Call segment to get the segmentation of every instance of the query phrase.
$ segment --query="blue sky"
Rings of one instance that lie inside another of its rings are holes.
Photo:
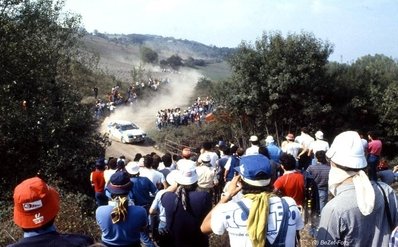
[[[253,42],[260,37],[264,31],[279,31],[285,35],[289,33],[312,32],[317,38],[334,43],[334,52],[329,59],[340,62],[353,62],[358,58],[366,55],[383,54],[398,60],[398,0],[392,0],[112,0],[66,0],[66,10],[82,15],[82,22],[87,31],[91,32],[95,29],[101,32],[127,34],[135,33],[140,34],[150,34],[196,41],[208,45],[215,45],[221,47],[237,47],[241,41]]]

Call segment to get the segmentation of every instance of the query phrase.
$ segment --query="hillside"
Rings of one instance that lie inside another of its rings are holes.
[[[87,51],[99,57],[99,62],[98,67],[107,74],[116,76],[115,78],[126,82],[131,80],[131,71],[133,67],[142,64],[140,57],[140,48],[145,46],[151,49],[157,53],[159,57],[159,61],[166,59],[173,55],[177,55],[184,60],[191,58],[205,61],[206,66],[197,66],[193,69],[198,69],[204,76],[214,80],[224,79],[231,74],[229,66],[226,62],[227,57],[233,53],[235,49],[227,48],[219,48],[212,46],[207,46],[194,41],[182,40],[172,38],[153,35],[129,34],[130,35],[108,34],[95,33],[96,35],[89,34],[83,37],[83,42]],[[156,66],[144,66],[153,73],[160,72],[160,67]]]

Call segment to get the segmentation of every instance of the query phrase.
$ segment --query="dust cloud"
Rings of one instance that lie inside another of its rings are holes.
[[[138,98],[137,102],[131,105],[117,106],[114,113],[113,113],[106,119],[102,125],[102,130],[104,131],[108,122],[116,120],[125,120],[132,121],[142,129],[147,132],[155,128],[155,124],[157,112],[162,109],[180,107],[184,109],[194,102],[190,102],[191,98],[194,93],[194,88],[197,82],[202,76],[199,72],[191,69],[186,69],[175,73],[169,72],[164,72],[157,74],[161,78],[168,78],[170,83],[161,85],[167,89],[160,92],[162,93],[156,94],[153,98],[143,99]]]

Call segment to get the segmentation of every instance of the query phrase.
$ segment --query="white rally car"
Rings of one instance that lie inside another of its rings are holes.
[[[141,143],[145,142],[146,138],[146,133],[133,123],[129,121],[119,120],[111,122],[110,122],[107,127],[108,132],[110,138],[117,140],[123,143]]]

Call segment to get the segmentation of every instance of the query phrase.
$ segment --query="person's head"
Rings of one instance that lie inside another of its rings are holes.
[[[235,170],[241,176],[242,184],[242,189],[242,193],[259,193],[266,190],[267,187],[269,187],[271,180],[271,167],[269,159],[263,155],[259,154],[255,155],[242,156],[240,162],[240,166],[236,167]]]
[[[132,176],[134,177],[139,176],[139,170],[140,168],[137,162],[131,161],[133,162],[129,162],[125,167],[126,171]]]
[[[236,152],[237,155],[239,156],[243,156],[245,152],[245,150],[243,148],[239,147],[238,148]]]
[[[137,153],[134,158],[133,161],[137,162],[142,158],[142,154],[141,153]]]
[[[324,135],[322,131],[318,130],[315,134],[316,139],[319,140],[323,140],[324,139]]]
[[[263,146],[260,146],[258,152],[263,155],[269,159],[270,159],[269,153],[267,148]]]
[[[362,142],[358,133],[354,131],[345,131],[336,136],[330,148],[326,153],[326,157],[331,160],[331,163],[344,170],[349,170],[358,171],[367,168],[367,162],[364,153]]]
[[[328,163],[326,159],[326,152],[322,150],[321,151],[317,151],[315,154],[315,156],[318,162],[323,164],[327,164]]]
[[[96,160],[95,165],[96,169],[101,170],[101,171],[105,170],[105,162],[104,158],[100,158]]]
[[[225,147],[222,147],[221,151],[222,151],[224,155],[231,155],[231,148],[227,146],[223,146]]]
[[[185,147],[182,151],[182,157],[185,159],[190,159],[191,155],[191,149],[186,147],[186,149]]]
[[[275,142],[273,136],[269,135],[270,136],[267,136],[265,140],[266,144],[266,145],[273,144]]]
[[[308,134],[308,128],[306,127],[302,127],[301,130],[302,133]]]
[[[237,145],[234,145],[230,148],[231,154],[236,154],[239,147]]]
[[[119,158],[117,159],[116,168],[118,170],[123,170],[125,166],[125,159],[121,158]]]
[[[175,162],[180,161],[178,160],[182,159],[182,156],[177,154],[173,154],[172,156],[172,160]]]
[[[212,143],[207,141],[202,144],[202,148],[206,151],[211,151],[212,147]]]
[[[211,157],[210,156],[208,153],[204,153],[200,155],[198,161],[199,164],[201,164],[205,165],[210,166]]]
[[[143,163],[144,167],[148,168],[152,168],[153,159],[151,155],[149,154],[147,155],[145,155],[144,158]]]
[[[382,158],[379,163],[377,167],[378,172],[379,171],[388,170],[389,168],[389,167],[388,163],[386,159]]]
[[[109,159],[109,160],[107,165],[109,169],[114,170],[116,169],[117,165],[117,160],[116,158],[113,158]]]
[[[280,161],[282,166],[284,170],[289,171],[291,171],[295,169],[296,167],[296,160],[291,154],[283,153],[280,157]]]
[[[375,134],[377,133],[373,131],[369,131],[368,134],[368,138],[371,140],[377,140],[378,138],[377,134]]]
[[[287,141],[294,141],[295,137],[294,138],[294,134],[290,133],[285,137]]]
[[[162,157],[162,159],[161,157],[163,163],[165,167],[170,167],[172,163],[172,157],[170,153],[165,153]]]
[[[251,135],[253,136],[250,136],[249,140],[252,145],[259,145],[259,141],[257,136],[255,135]]]
[[[29,231],[43,229],[52,225],[60,209],[60,201],[58,192],[53,188],[49,186],[39,177],[34,177],[23,181],[23,182],[16,186],[13,197],[14,199],[14,223],[25,231]]]
[[[153,160],[152,164],[152,168],[156,170],[158,168],[161,161],[162,160],[160,156],[156,154],[152,156]]]
[[[107,186],[107,189],[110,193],[112,198],[116,197],[117,196],[127,196],[129,193],[132,187],[132,183],[130,179],[130,174],[125,171],[121,170],[116,172],[110,177],[110,180]]]

